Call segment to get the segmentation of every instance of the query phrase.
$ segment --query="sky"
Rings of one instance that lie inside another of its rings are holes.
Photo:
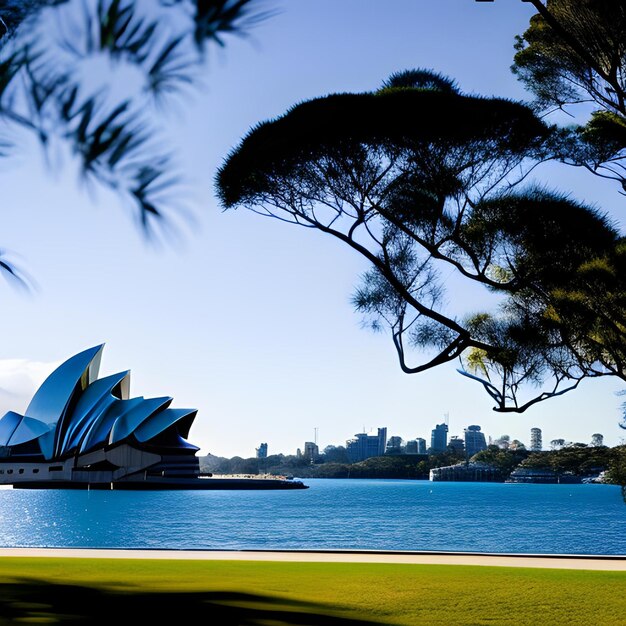
[[[529,4],[510,0],[482,3],[465,0],[267,0],[262,4],[276,13],[244,37],[229,37],[225,49],[212,49],[202,70],[204,87],[185,96],[164,115],[163,129],[173,141],[189,182],[185,197],[191,216],[181,224],[181,237],[158,247],[147,242],[118,198],[104,191],[88,192],[71,166],[50,169],[39,150],[28,144],[0,172],[4,211],[0,242],[38,283],[30,295],[0,284],[3,309],[0,348],[0,410],[23,411],[36,387],[55,366],[78,351],[106,341],[101,374],[132,369],[131,394],[144,396],[173,395],[174,406],[200,409],[189,438],[206,454],[252,456],[259,443],[267,441],[270,453],[293,453],[318,432],[318,445],[342,444],[356,433],[386,425],[389,435],[430,438],[430,430],[448,414],[451,435],[460,434],[468,424],[479,424],[488,436],[507,434],[528,443],[530,427],[541,427],[545,443],[555,438],[587,442],[596,431],[604,434],[607,445],[621,441],[619,382],[607,380],[583,382],[578,391],[541,404],[520,415],[493,413],[491,400],[477,384],[456,374],[456,364],[409,377],[400,371],[390,337],[365,330],[349,299],[367,265],[354,253],[320,234],[263,218],[243,210],[222,212],[214,196],[213,178],[222,160],[253,124],[279,115],[296,102],[334,92],[372,90],[394,71],[418,67],[432,68],[455,79],[464,92],[523,99],[528,96],[510,72],[515,34],[523,32],[532,12]],[[624,203],[614,187],[572,167],[552,165],[537,170],[536,180],[598,206],[621,224]],[[463,301],[463,292],[453,283],[447,295],[452,306]]]

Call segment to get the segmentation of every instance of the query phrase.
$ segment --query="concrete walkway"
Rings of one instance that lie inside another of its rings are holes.
[[[213,560],[304,562],[388,563],[397,564],[466,565],[567,569],[626,571],[626,556],[528,555],[419,552],[347,551],[281,551],[155,550],[76,549],[35,548],[0,548],[0,557],[47,557],[80,558],[134,559]]]

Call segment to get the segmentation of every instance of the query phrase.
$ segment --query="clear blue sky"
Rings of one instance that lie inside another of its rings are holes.
[[[602,432],[610,445],[620,441],[618,383],[614,381],[587,382],[575,393],[539,406],[520,416],[495,414],[480,387],[456,374],[454,365],[414,377],[400,373],[389,337],[363,331],[348,299],[365,265],[355,254],[317,233],[291,227],[241,211],[221,213],[213,194],[213,176],[222,159],[253,123],[277,115],[296,102],[330,92],[375,89],[392,71],[427,66],[455,78],[465,92],[523,98],[525,93],[510,73],[514,35],[524,30],[532,8],[517,0],[476,3],[471,0],[286,0],[264,4],[280,12],[254,30],[249,39],[230,38],[224,51],[213,51],[204,70],[206,89],[174,107],[165,122],[188,174],[192,222],[182,226],[183,243],[157,248],[149,247],[116,197],[101,191],[92,197],[78,182],[71,164],[51,176],[39,152],[31,147],[18,154],[0,176],[5,210],[0,245],[20,254],[20,263],[38,280],[39,292],[27,297],[2,286],[4,308],[0,360],[0,386],[9,392],[0,396],[0,409],[23,410],[34,385],[54,363],[96,343],[107,342],[102,369],[105,373],[131,368],[133,395],[173,395],[176,405],[200,409],[190,437],[206,453],[251,456],[259,442],[268,441],[270,453],[292,453],[319,428],[319,445],[340,444],[364,427],[387,426],[390,435],[428,438],[432,426],[449,412],[451,434],[460,434],[466,425],[478,423],[489,436],[507,433],[528,442],[530,427],[541,426],[546,441],[557,437],[588,442],[593,432]],[[553,165],[539,172],[540,179],[577,197],[598,204],[621,222],[622,202],[616,190],[577,170]],[[453,287],[450,301],[463,300]]]

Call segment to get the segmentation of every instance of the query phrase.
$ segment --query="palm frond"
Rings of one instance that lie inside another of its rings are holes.
[[[154,42],[157,23],[136,16],[136,3],[131,1],[125,2],[121,0],[99,0],[97,8],[97,18],[99,33],[98,41],[93,46],[97,45],[99,51],[107,51],[113,59],[124,56],[138,63],[142,63],[148,55],[150,49]],[[89,52],[95,52],[92,48]]]
[[[161,95],[178,90],[181,84],[191,84],[193,80],[192,70],[194,63],[184,45],[185,36],[181,35],[167,41],[147,69],[147,89],[155,95]]]
[[[139,210],[139,221],[145,234],[150,237],[153,233],[153,225],[156,219],[163,226],[172,226],[170,222],[164,221],[166,210],[172,206],[171,191],[177,187],[180,182],[179,177],[171,172],[172,168],[171,160],[167,155],[149,164],[141,165],[135,169],[134,184],[129,191],[132,198]]]
[[[201,50],[206,42],[214,42],[221,46],[225,45],[222,34],[241,34],[273,15],[274,11],[250,11],[250,0],[195,0],[196,12],[194,18],[195,26],[194,39],[197,47]],[[255,6],[259,6],[257,1]]]
[[[0,249],[0,272],[4,277],[4,278],[15,286],[27,292],[31,292],[35,288],[35,284],[26,273],[13,262],[9,257],[9,253],[5,250]]]
[[[17,74],[24,66],[27,61],[28,57],[26,50],[19,50],[3,59],[0,59],[0,100],[5,93]]]

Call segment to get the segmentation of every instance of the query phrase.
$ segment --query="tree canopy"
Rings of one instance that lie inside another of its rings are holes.
[[[540,5],[528,31],[518,39],[515,71],[538,95],[533,106],[498,98],[484,98],[463,94],[452,80],[425,69],[397,72],[372,92],[333,94],[297,104],[280,117],[256,125],[230,154],[217,175],[218,194],[224,208],[240,207],[329,234],[361,254],[371,265],[353,295],[354,308],[366,315],[374,329],[389,327],[402,369],[411,374],[460,358],[463,374],[480,382],[493,399],[496,411],[523,411],[538,402],[575,388],[585,378],[611,375],[626,380],[624,254],[626,250],[620,231],[599,211],[558,192],[526,184],[526,178],[536,165],[552,158],[588,168],[600,175],[620,179],[620,134],[605,120],[621,118],[620,97],[610,85],[622,84],[626,30],[615,27],[623,9],[610,10],[614,3],[600,3],[594,24],[582,35],[579,30],[596,8],[596,3],[556,0]],[[586,126],[563,128],[548,123],[540,107],[578,103],[571,84],[576,73],[598,73],[595,79],[575,82],[575,87],[601,106]],[[461,315],[447,304],[442,275],[454,271],[461,282],[486,292],[494,305],[477,312],[472,301]],[[611,20],[611,42],[595,41]],[[605,51],[614,55],[611,67],[599,70]],[[418,362],[411,361],[414,349],[422,355]],[[606,134],[595,132],[604,123]]]
[[[531,18],[529,28],[517,38],[513,71],[536,97],[536,103],[542,110],[559,109],[573,111],[578,104],[591,107],[591,115],[585,123],[561,130],[554,143],[555,155],[565,162],[586,168],[601,176],[618,181],[626,191],[626,57],[626,8],[623,3],[612,0],[549,0],[546,4],[540,0],[528,0],[539,12]]]

